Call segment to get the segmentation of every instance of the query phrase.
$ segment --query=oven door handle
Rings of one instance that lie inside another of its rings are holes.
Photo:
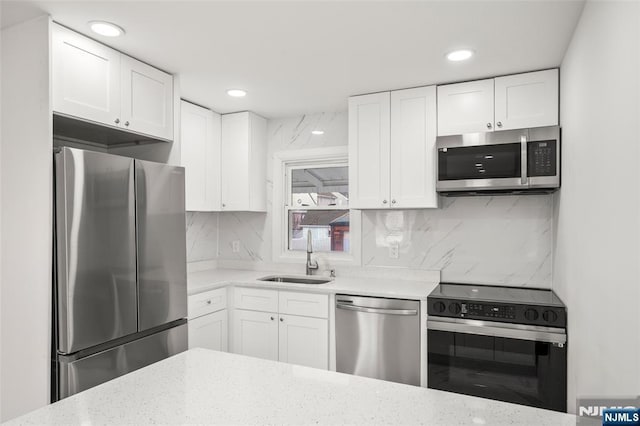
[[[439,318],[429,317],[427,321],[427,330],[461,333],[515,339],[546,342],[562,345],[566,344],[566,333],[565,329],[559,328],[531,326],[516,324],[453,318]]]

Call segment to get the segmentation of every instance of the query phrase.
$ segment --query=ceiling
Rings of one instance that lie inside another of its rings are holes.
[[[289,117],[305,113],[342,111],[349,95],[480,78],[559,66],[583,8],[583,0],[525,1],[251,1],[54,1],[2,1],[2,28],[48,12],[54,20],[106,43],[117,49],[179,76],[182,97],[221,113],[251,110],[268,118]],[[125,28],[126,35],[115,40],[89,33],[87,22],[97,19],[111,21]],[[463,47],[475,50],[477,55],[465,63],[450,63],[443,56],[450,50]],[[229,88],[243,88],[249,92],[246,98],[231,98],[224,92]]]

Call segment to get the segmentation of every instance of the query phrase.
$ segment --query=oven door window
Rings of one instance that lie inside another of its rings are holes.
[[[560,348],[550,343],[507,338],[428,330],[428,386],[432,388],[554,410],[566,411],[566,348]]]
[[[502,178],[514,178],[521,177],[521,143],[512,143],[510,144],[503,144],[449,148],[441,148],[438,152],[438,168],[439,180],[495,179]]]

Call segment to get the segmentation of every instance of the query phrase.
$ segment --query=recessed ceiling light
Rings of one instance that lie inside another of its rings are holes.
[[[462,61],[466,60],[470,58],[474,55],[474,51],[467,49],[462,49],[460,50],[456,50],[448,53],[446,56],[449,61]]]
[[[117,37],[125,33],[124,29],[112,23],[104,21],[90,21],[89,25],[92,31],[100,35],[108,37]]]
[[[314,130],[310,132],[314,135],[323,135],[324,133],[324,131],[322,130]]]
[[[227,90],[227,92],[228,95],[234,97],[242,97],[246,96],[247,92],[247,91],[240,89],[231,89]]]

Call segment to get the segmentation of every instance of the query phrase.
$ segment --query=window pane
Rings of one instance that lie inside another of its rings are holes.
[[[314,252],[349,252],[349,210],[291,210],[288,217],[289,239],[289,250],[297,250],[306,251],[307,247],[307,236],[309,231],[311,231],[312,237],[312,248]]]
[[[348,166],[342,166],[340,167],[313,167],[301,169],[293,169],[291,173],[291,186],[292,204],[294,207],[315,206],[341,206],[348,207]]]

